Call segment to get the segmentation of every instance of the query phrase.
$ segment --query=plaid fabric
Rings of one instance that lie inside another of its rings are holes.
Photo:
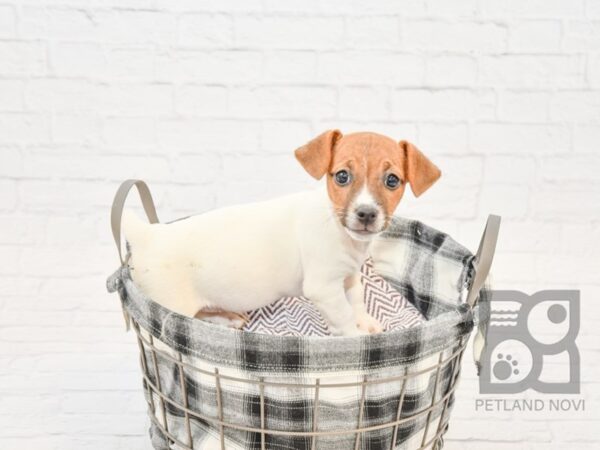
[[[446,235],[419,222],[398,219],[374,246],[372,254],[374,270],[414,306],[428,320],[418,326],[358,338],[275,336],[229,329],[178,315],[153,302],[137,289],[126,268],[119,269],[108,281],[109,291],[118,290],[124,309],[142,329],[142,335],[153,339],[160,352],[153,353],[145,346],[143,355],[147,361],[156,361],[156,368],[146,367],[146,376],[154,385],[160,380],[162,392],[177,405],[187,400],[189,409],[207,418],[218,418],[218,405],[221,400],[224,422],[244,427],[261,428],[259,386],[238,381],[251,380],[296,384],[308,384],[355,383],[419,372],[445,359],[458,350],[473,328],[479,306],[472,311],[463,301],[471,278],[473,254]],[[360,424],[363,428],[395,421],[402,383],[398,380],[366,386],[361,410],[362,390],[357,386],[321,389],[316,409],[314,388],[265,386],[263,403],[266,430],[311,431],[316,412],[318,430],[348,430],[348,434],[318,437],[317,449],[333,450],[354,449],[356,436],[350,432]],[[449,404],[444,416],[448,415],[453,401],[450,391],[456,366],[452,364],[438,372],[432,371],[407,379],[400,417],[406,418],[430,406],[433,399],[448,395]],[[363,433],[359,445],[361,449],[410,449],[421,447],[427,415],[421,414],[399,425],[396,440],[392,447],[392,427]],[[195,449],[220,449],[219,427],[207,420],[193,419],[191,429]],[[261,433],[225,427],[225,449],[261,449]],[[266,449],[311,449],[312,438],[266,434]],[[187,434],[183,410],[166,402],[166,425],[171,435],[185,443]],[[178,448],[177,444],[170,443],[157,426],[151,428],[152,443],[156,449]],[[431,410],[427,436],[436,435],[442,405]],[[220,380],[220,396],[213,376],[196,372],[191,366],[234,378]],[[180,356],[189,367],[184,368],[182,377],[172,359]],[[165,426],[161,413],[156,408],[154,418]],[[160,398],[150,394],[148,400],[158,404]],[[182,380],[188,395],[183,399]]]

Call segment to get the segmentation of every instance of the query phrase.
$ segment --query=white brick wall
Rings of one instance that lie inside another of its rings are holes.
[[[149,449],[134,340],[124,333],[117,299],[105,293],[104,278],[118,265],[108,226],[109,205],[119,180],[139,176],[151,182],[164,219],[299,189],[314,183],[295,163],[290,151],[322,130],[335,126],[347,131],[367,129],[416,142],[446,172],[441,182],[418,202],[407,196],[399,211],[448,231],[474,249],[488,212],[506,217],[494,268],[496,287],[533,291],[550,287],[581,288],[583,321],[579,338],[586,412],[558,415],[475,412],[476,379],[468,357],[447,442],[448,449],[597,449],[600,442],[599,416],[600,224],[600,2],[593,0],[396,0],[210,1],[188,0],[2,0],[0,4],[0,443],[2,450]]]

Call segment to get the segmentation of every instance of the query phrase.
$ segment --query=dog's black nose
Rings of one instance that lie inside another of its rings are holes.
[[[355,211],[358,218],[359,222],[366,226],[370,225],[376,220],[378,213],[377,209],[375,207],[367,205],[361,205]]]

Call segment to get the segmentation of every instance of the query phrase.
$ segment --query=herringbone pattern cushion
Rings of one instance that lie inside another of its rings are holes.
[[[259,333],[286,336],[325,336],[330,335],[327,324],[313,304],[304,297],[284,297],[265,307],[251,312],[248,321],[243,330]],[[365,295],[365,304],[368,312],[380,322],[386,331],[417,326],[425,320],[419,311],[405,298],[393,288],[380,276],[374,272],[370,259],[362,267],[362,279]]]

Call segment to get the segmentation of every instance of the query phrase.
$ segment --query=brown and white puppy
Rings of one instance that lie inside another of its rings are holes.
[[[307,172],[318,180],[326,176],[326,188],[287,196],[268,201],[225,208],[169,224],[147,225],[131,214],[125,216],[124,231],[131,248],[132,279],[155,300],[174,311],[190,316],[204,310],[220,310],[241,313],[267,305],[281,296],[303,295],[311,299],[329,324],[333,334],[351,335],[381,331],[381,325],[365,311],[359,271],[368,255],[371,241],[388,226],[408,182],[415,196],[422,195],[442,174],[415,146],[405,141],[398,142],[379,134],[364,132],[343,136],[337,129],[324,133],[295,151],[295,155]]]
[[[327,189],[332,205],[342,224],[353,238],[360,240],[365,237],[369,239],[386,228],[405,191],[406,183],[410,183],[414,195],[418,197],[434,183],[441,175],[440,170],[432,163],[412,144],[406,141],[397,142],[385,136],[374,133],[363,132],[342,136],[338,130],[332,130],[325,133],[296,150],[295,155],[308,173],[316,179],[320,179],[327,174]]]

